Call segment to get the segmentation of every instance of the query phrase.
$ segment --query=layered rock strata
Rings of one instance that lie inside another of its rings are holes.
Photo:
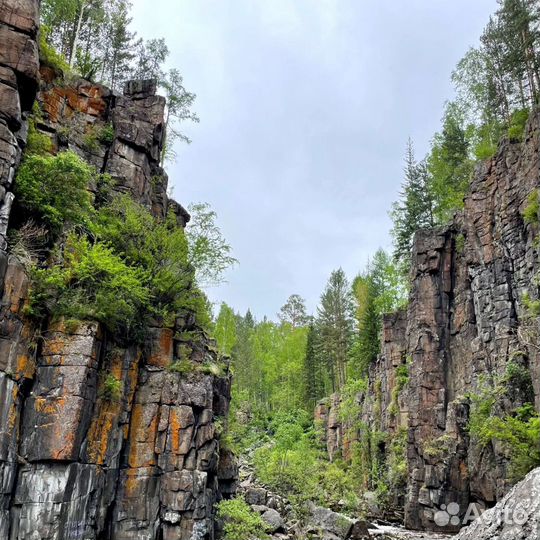
[[[511,487],[508,451],[501,444],[480,445],[471,437],[468,429],[471,410],[470,394],[479,395],[485,386],[507,378],[509,366],[517,366],[530,374],[534,390],[507,382],[508,391],[499,406],[502,416],[533,400],[538,411],[540,403],[539,319],[530,312],[530,303],[538,299],[539,233],[538,219],[525,220],[524,215],[540,186],[540,115],[533,113],[522,142],[504,140],[494,157],[478,166],[466,197],[463,211],[459,212],[448,226],[418,232],[413,245],[410,300],[406,311],[387,316],[384,321],[381,358],[370,368],[368,393],[358,396],[363,421],[369,430],[384,433],[391,439],[400,428],[407,431],[407,488],[403,498],[406,526],[421,529],[441,529],[434,520],[435,513],[453,503],[458,503],[461,517],[472,502],[482,509],[492,507]],[[316,415],[322,420],[326,430],[329,455],[341,452],[346,457],[350,443],[344,435],[348,430],[339,421],[340,396],[335,396],[320,405]],[[407,373],[407,384],[398,388],[400,368]]]
[[[190,219],[186,210],[167,196],[167,176],[159,164],[163,138],[164,98],[156,95],[155,81],[132,81],[119,96],[103,86],[83,80],[65,81],[50,67],[38,65],[37,39],[38,1],[22,0],[0,3],[0,243],[2,298],[0,313],[0,537],[12,540],[104,540],[213,538],[215,500],[234,491],[236,470],[232,456],[219,445],[219,435],[226,421],[230,397],[230,374],[214,375],[201,368],[203,364],[222,362],[212,342],[196,324],[192,313],[179,313],[173,324],[148,326],[144,344],[121,343],[97,322],[49,322],[39,329],[25,315],[30,281],[22,264],[10,254],[5,239],[8,220],[21,221],[25,216],[10,213],[12,198],[11,190],[25,143],[28,117],[39,89],[33,120],[38,132],[50,138],[53,151],[73,150],[99,171],[112,175],[116,192],[128,193],[160,219],[172,210],[181,227]],[[176,360],[187,356],[194,367],[190,373],[179,374],[168,369]],[[118,392],[111,393],[106,384],[109,375],[119,382]]]

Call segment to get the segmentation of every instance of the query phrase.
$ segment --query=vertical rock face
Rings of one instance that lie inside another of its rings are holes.
[[[0,5],[0,252],[5,252],[7,226],[13,197],[11,187],[26,139],[27,127],[27,116],[31,109],[35,98],[38,82],[39,59],[36,39],[37,35],[39,14],[39,0],[1,0]],[[0,268],[0,273],[5,271],[5,253],[3,253]]]
[[[442,505],[457,501],[463,513],[471,502],[489,508],[510,489],[507,457],[500,447],[481,448],[470,439],[467,429],[470,406],[465,398],[468,392],[478,392],[483,378],[504,377],[508,364],[518,362],[530,371],[535,389],[537,409],[539,394],[539,370],[537,321],[528,320],[524,298],[525,293],[537,299],[535,280],[538,270],[537,224],[525,224],[523,216],[529,195],[540,187],[539,117],[536,113],[531,119],[523,143],[504,143],[494,158],[480,166],[475,175],[462,213],[445,229],[418,233],[413,252],[413,285],[407,327],[408,349],[412,357],[409,391],[409,489],[406,508],[406,523],[416,527],[434,528],[433,514]],[[524,403],[527,397],[515,389],[508,397],[508,411]]]
[[[525,223],[523,216],[530,194],[540,188],[540,116],[536,113],[531,115],[524,142],[503,142],[496,156],[478,167],[462,210],[448,226],[417,232],[413,248],[410,301],[407,311],[388,316],[384,320],[381,356],[369,371],[369,392],[359,398],[365,425],[393,436],[400,427],[408,432],[407,455],[408,475],[405,502],[405,522],[408,527],[437,530],[434,514],[449,503],[457,502],[463,515],[470,502],[487,509],[492,506],[511,488],[508,455],[499,445],[479,446],[469,435],[470,393],[478,393],[484,381],[504,377],[509,363],[518,364],[530,372],[533,383],[537,411],[540,407],[539,319],[528,317],[525,298],[538,299],[537,277],[539,268],[538,223]],[[324,412],[328,438],[335,454],[337,448],[345,449],[346,441],[334,442],[342,427],[329,422],[340,399],[334,397],[332,406]],[[519,389],[513,389],[505,398],[503,413],[514,409],[532,398]],[[409,381],[401,389],[398,385],[397,369],[405,365]]]
[[[0,2],[0,242],[2,297],[0,312],[0,538],[12,540],[105,540],[213,538],[213,504],[223,494],[233,494],[237,471],[233,457],[219,445],[219,434],[227,416],[230,397],[230,374],[216,376],[199,367],[206,363],[218,363],[216,349],[188,312],[180,314],[170,326],[156,325],[147,329],[144,345],[121,344],[96,322],[58,321],[38,330],[23,314],[30,283],[22,265],[6,254],[5,235],[12,197],[9,193],[24,145],[27,113],[31,110],[38,87],[38,58],[36,42],[38,2],[27,0]],[[157,96],[154,81],[134,81],[127,84],[124,94],[118,96],[103,86],[83,80],[59,84],[52,69],[42,65],[38,101],[40,112],[35,118],[36,128],[51,139],[54,151],[70,149],[113,178],[115,191],[129,193],[159,218],[172,211],[182,227],[190,218],[181,205],[167,197],[167,176],[159,164],[163,135],[164,98]],[[171,364],[187,355],[194,366],[191,373],[179,374],[168,369]],[[106,379],[112,375],[120,387],[111,390]]]

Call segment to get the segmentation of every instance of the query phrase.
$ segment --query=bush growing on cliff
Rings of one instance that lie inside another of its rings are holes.
[[[469,431],[472,437],[482,446],[486,446],[496,441],[502,444],[508,453],[511,473],[514,480],[519,480],[535,467],[540,466],[540,417],[533,405],[534,394],[530,372],[524,367],[511,361],[507,366],[506,374],[495,381],[493,385],[485,384],[478,393],[469,395],[471,402],[471,410],[469,422]],[[513,410],[505,412],[502,408],[502,404],[508,396],[526,403]]]
[[[81,320],[98,320],[113,332],[119,332],[126,337],[130,336],[138,330],[141,314],[150,301],[149,291],[144,284],[145,277],[143,271],[128,265],[106,245],[101,243],[92,244],[85,238],[71,233],[67,238],[63,252],[61,256],[63,260],[50,268],[36,268],[32,273],[33,283],[30,299],[30,309],[32,314],[38,316],[52,315]]]
[[[153,316],[163,318],[167,323],[180,311],[187,310],[196,312],[200,326],[208,326],[210,321],[205,298],[196,285],[193,268],[188,261],[188,243],[183,230],[178,224],[175,216],[170,212],[164,221],[155,219],[150,212],[126,195],[114,197],[110,203],[99,210],[91,227],[92,232],[97,238],[111,246],[129,265],[140,268],[144,273],[144,282],[151,300],[150,310]]]
[[[54,156],[33,154],[26,156],[19,169],[14,186],[14,190],[17,203],[25,214],[34,217],[39,222],[44,222],[53,235],[58,235],[65,226],[86,223],[92,210],[90,194],[88,190],[91,183],[97,181],[98,175],[94,169],[73,152],[67,151]]]
[[[535,190],[531,192],[527,198],[527,204],[523,212],[523,217],[525,222],[531,224],[537,224],[539,220],[540,204],[540,197],[539,192],[536,188]]]

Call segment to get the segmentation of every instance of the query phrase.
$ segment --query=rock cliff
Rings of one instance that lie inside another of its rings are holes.
[[[12,540],[131,539],[164,540],[213,537],[213,504],[221,495],[233,492],[236,470],[231,454],[220,447],[219,435],[226,420],[230,398],[230,376],[228,371],[215,375],[201,368],[182,374],[167,369],[179,356],[196,366],[218,361],[216,349],[189,311],[181,312],[172,324],[154,323],[147,328],[144,344],[120,342],[98,322],[50,321],[38,329],[25,313],[30,281],[22,264],[10,255],[6,240],[7,222],[22,217],[10,214],[13,198],[11,190],[28,132],[28,117],[37,94],[40,114],[34,116],[35,129],[50,138],[54,152],[71,149],[100,171],[112,175],[115,191],[129,194],[159,218],[172,211],[181,227],[190,219],[188,213],[167,195],[167,176],[159,165],[163,134],[164,98],[157,96],[154,81],[128,82],[123,95],[116,95],[106,87],[83,80],[58,80],[56,72],[44,64],[39,71],[37,44],[38,1],[34,0],[0,1],[0,277],[2,300],[0,310],[0,537]],[[119,394],[114,400],[107,397],[105,374],[112,374],[119,383]],[[107,126],[110,136],[98,138],[94,135]]]
[[[540,186],[540,115],[536,113],[531,115],[523,142],[505,140],[494,157],[478,166],[463,208],[448,226],[417,232],[413,248],[409,305],[405,311],[387,316],[384,321],[381,356],[369,371],[369,391],[356,397],[362,406],[363,427],[353,436],[362,438],[366,431],[386,434],[378,450],[388,458],[390,441],[402,434],[406,445],[407,476],[402,487],[392,494],[394,504],[403,508],[406,525],[412,528],[436,530],[440,528],[434,521],[435,513],[452,502],[459,505],[461,516],[473,502],[481,509],[490,508],[506,494],[511,487],[508,453],[501,444],[478,445],[470,435],[468,427],[471,410],[470,394],[479,394],[487,381],[505,380],[508,390],[498,406],[503,415],[532,400],[538,411],[540,402],[539,318],[530,314],[530,303],[538,298],[538,218],[528,222],[522,216]],[[341,451],[346,458],[349,441],[344,435],[348,429],[338,420],[339,395],[318,406],[316,414],[325,424],[329,454]],[[529,385],[512,384],[507,371],[516,366],[533,382],[534,397]],[[447,532],[453,525],[443,527]]]

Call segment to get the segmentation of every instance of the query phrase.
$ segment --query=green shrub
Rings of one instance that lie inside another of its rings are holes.
[[[115,133],[112,123],[108,123],[101,128],[99,132],[98,137],[99,141],[104,144],[110,144],[114,141]]]
[[[513,413],[502,418],[494,415],[488,416],[477,435],[480,442],[485,445],[492,441],[499,441],[508,451],[510,458],[510,471],[512,479],[517,481],[522,478],[533,468],[540,466],[540,418],[531,403],[517,409]]]
[[[408,430],[405,428],[400,428],[394,435],[390,442],[387,463],[388,472],[387,474],[390,487],[394,490],[404,489],[407,484],[408,465],[407,458],[407,452]]]
[[[522,110],[517,110],[512,113],[508,130],[508,136],[511,141],[522,141],[529,114],[529,109],[520,109]]]
[[[42,155],[50,153],[53,148],[51,138],[45,134],[37,130],[35,118],[31,117],[28,124],[28,132],[25,150],[25,155],[33,155],[31,154]]]
[[[71,70],[68,63],[63,55],[57,52],[53,46],[48,43],[47,38],[48,32],[46,27],[42,26],[39,35],[39,56],[41,64],[44,64],[52,68],[56,71],[66,74],[69,74]]]
[[[126,195],[115,197],[112,202],[99,210],[91,229],[96,237],[107,243],[131,265],[145,269],[146,282],[152,301],[151,311],[153,316],[163,318],[168,324],[181,310],[188,310],[196,314],[199,325],[205,327],[209,326],[210,320],[206,298],[195,285],[193,269],[188,262],[188,246],[183,229],[179,227],[173,214],[169,214],[164,221],[158,221],[143,207]]]
[[[96,320],[101,322],[112,331],[121,333],[126,337],[132,336],[139,330],[141,314],[150,301],[149,293],[144,284],[145,275],[141,270],[128,265],[107,246],[101,243],[92,244],[86,239],[72,234],[68,236],[63,254],[63,263],[47,268],[36,268],[32,273],[33,283],[30,296],[30,314],[40,317],[47,315],[85,320]]]
[[[218,503],[217,508],[217,516],[224,521],[224,540],[251,540],[258,539],[263,540],[267,538],[268,525],[263,521],[262,517],[249,506],[243,499],[238,497],[230,500],[224,500]]]
[[[107,374],[103,381],[101,392],[101,396],[107,401],[116,402],[120,400],[122,396],[123,386],[122,382],[112,374]]]
[[[217,377],[222,377],[225,373],[226,369],[224,365],[220,363],[208,362],[202,364],[199,369],[202,373],[207,374],[213,375]]]
[[[504,376],[496,379],[492,385],[484,385],[478,393],[470,395],[471,407],[469,423],[469,432],[472,438],[482,446],[486,446],[498,440],[506,450],[510,459],[510,471],[513,479],[518,480],[522,478],[533,468],[540,465],[540,418],[532,403],[528,403],[512,411],[505,413],[501,411],[501,405],[507,396],[520,399],[534,399],[534,394],[530,372],[523,366],[510,361]]]
[[[111,123],[103,126],[99,126],[93,125],[88,127],[84,136],[83,137],[83,146],[87,151],[94,152],[100,148],[100,144],[110,144],[114,139],[114,129]]]
[[[88,189],[90,183],[99,176],[94,169],[73,152],[67,151],[54,156],[50,155],[46,156],[37,154],[27,155],[20,166],[14,185],[15,196],[21,209],[29,215],[36,217],[38,221],[43,221],[50,231],[55,235],[59,233],[65,225],[83,223],[87,220],[92,210],[91,199]]]
[[[94,152],[98,150],[100,146],[97,134],[95,129],[91,126],[83,136],[82,141],[84,149],[89,152]]]
[[[523,212],[523,217],[525,222],[531,224],[536,224],[539,222],[540,200],[539,192],[536,188],[534,191],[530,193],[527,199],[527,205]]]
[[[168,370],[175,373],[184,374],[190,373],[194,371],[195,367],[194,363],[189,360],[186,359],[182,360],[177,360],[171,364],[168,368]]]

